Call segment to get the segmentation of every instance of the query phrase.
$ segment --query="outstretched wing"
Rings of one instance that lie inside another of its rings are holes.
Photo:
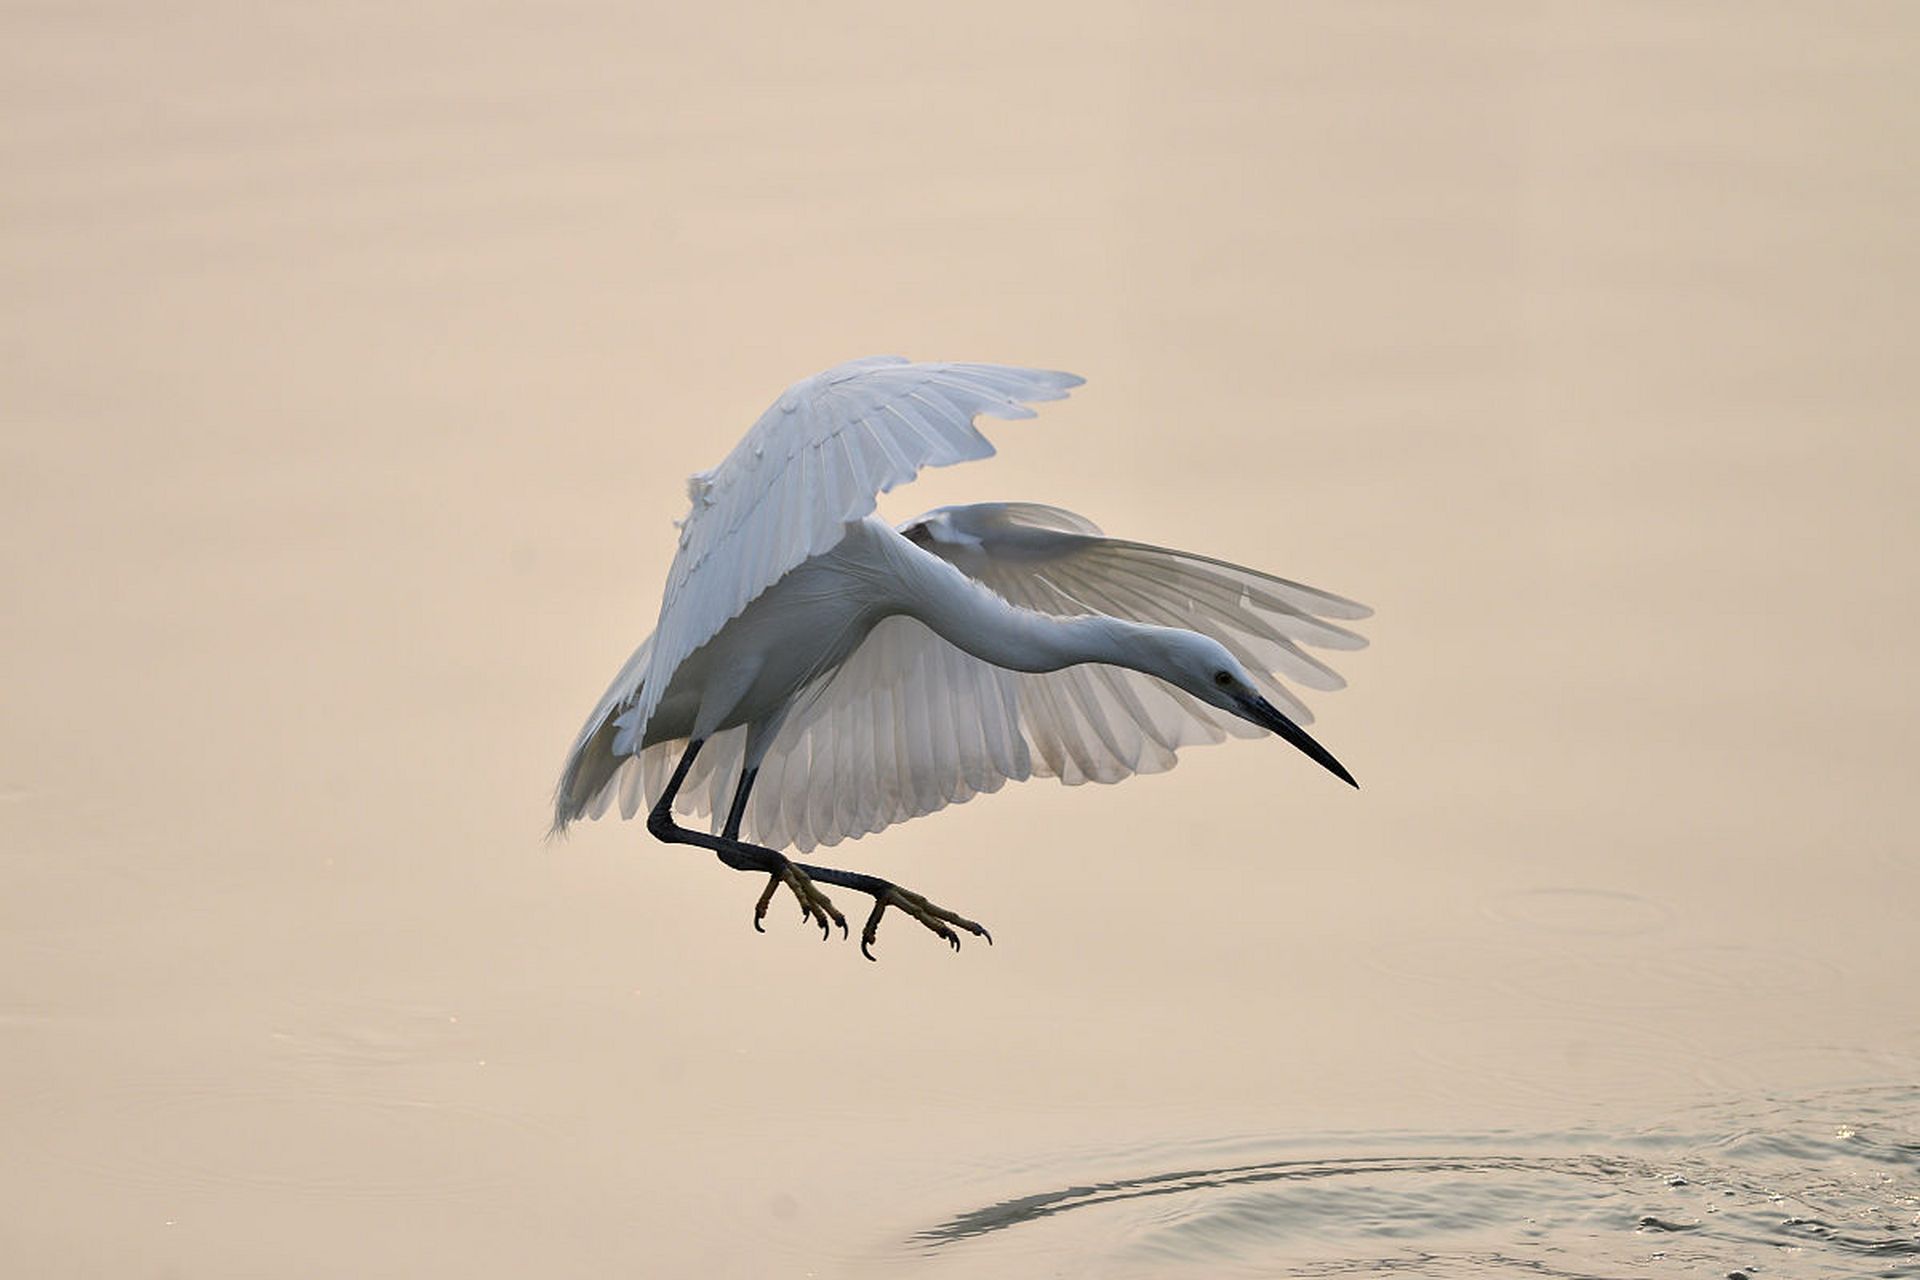
[[[584,816],[600,817],[615,794],[614,779],[627,767],[633,754],[629,744],[619,742],[621,713],[635,701],[652,652],[653,636],[649,636],[630,656],[581,728],[566,758],[555,795],[555,814],[551,834],[562,834],[570,823]]]
[[[747,814],[746,833],[764,845],[805,849],[873,832],[1032,776],[1107,783],[1172,768],[1179,747],[1264,732],[1151,676],[1092,663],[1040,675],[1010,672],[972,658],[909,617],[884,620],[815,698],[794,712],[763,761]],[[903,534],[1017,605],[1058,616],[1098,613],[1199,631],[1225,644],[1260,683],[1267,697],[1303,724],[1312,717],[1283,681],[1319,690],[1340,689],[1345,681],[1304,649],[1358,649],[1366,640],[1331,621],[1365,618],[1367,607],[1313,588],[1206,557],[1102,536],[1094,524],[1070,512],[1029,503],[946,507],[901,525]],[[721,813],[739,773],[744,733],[717,734],[699,760],[682,798],[691,814]],[[623,806],[657,794],[670,760],[661,748],[650,748],[645,784],[636,766]]]
[[[1061,398],[1084,380],[1066,373],[982,364],[910,363],[899,356],[881,356],[852,361],[798,382],[784,391],[721,464],[689,480],[690,510],[681,527],[679,547],[669,572],[651,652],[639,680],[636,725],[645,726],[676,667],[772,583],[807,558],[829,549],[843,537],[843,525],[873,512],[878,494],[911,480],[921,468],[992,456],[993,446],[972,424],[982,414],[1009,419],[1035,416],[1026,403]]]

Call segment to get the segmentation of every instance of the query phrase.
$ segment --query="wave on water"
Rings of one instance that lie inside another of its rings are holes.
[[[1106,1172],[995,1200],[916,1232],[908,1247],[925,1258],[1008,1243],[1031,1265],[1049,1259],[1094,1269],[1087,1274],[1356,1275],[1609,1277],[1638,1275],[1920,1277],[1920,1086],[1852,1090],[1813,1098],[1698,1108],[1651,1129],[1630,1133],[1330,1136],[1261,1144],[1238,1140],[1115,1154]]]

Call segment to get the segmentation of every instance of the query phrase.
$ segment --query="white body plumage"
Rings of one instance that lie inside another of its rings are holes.
[[[1328,620],[1366,617],[1364,605],[1209,558],[1105,537],[1086,519],[1048,506],[997,503],[939,509],[895,529],[871,516],[877,494],[928,466],[991,454],[973,416],[1032,416],[1020,401],[1058,398],[1080,380],[1069,375],[982,365],[918,365],[883,357],[844,365],[790,387],[720,466],[695,477],[657,629],[624,667],[575,740],[556,798],[555,829],[618,804],[627,817],[661,797],[682,742],[705,743],[674,801],[683,812],[721,815],[746,770],[757,771],[742,834],[771,848],[831,845],[1031,776],[1105,782],[1171,767],[1180,746],[1277,731],[1349,782],[1352,778],[1297,726],[1312,718],[1281,681],[1338,689],[1341,679],[1301,647],[1360,648],[1362,638]]]

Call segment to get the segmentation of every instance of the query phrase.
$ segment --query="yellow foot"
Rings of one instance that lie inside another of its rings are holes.
[[[763,921],[773,897],[783,884],[792,890],[801,907],[803,921],[815,921],[822,927],[823,940],[830,937],[831,927],[837,925],[844,937],[849,932],[845,918],[805,872],[787,860],[780,870],[773,873],[756,904],[753,923],[756,931],[765,932]]]
[[[875,905],[863,929],[861,951],[869,960],[877,960],[870,949],[876,940],[878,926],[886,909],[891,906],[914,918],[958,952],[961,941],[951,925],[992,942],[991,935],[984,926],[938,906],[917,893],[890,884],[874,894]]]

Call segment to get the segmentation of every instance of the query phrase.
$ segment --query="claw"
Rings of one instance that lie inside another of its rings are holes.
[[[803,920],[817,922],[822,930],[823,941],[830,939],[832,924],[839,921],[844,929],[844,919],[830,901],[812,882],[805,874],[789,863],[784,870],[785,878],[801,904]]]
[[[862,954],[870,961],[877,962],[877,958],[870,948],[877,940],[877,929],[888,904],[884,897],[876,897],[874,908],[864,927],[860,947]]]
[[[756,903],[753,920],[753,925],[757,932],[765,933],[763,921],[771,901],[781,882],[779,875],[770,875],[767,886],[760,896]]]
[[[862,930],[859,945],[862,956],[876,963],[877,931],[888,907],[895,907],[913,918],[956,952],[963,950],[962,930],[994,942],[987,928],[937,905],[913,891],[870,877],[860,877],[859,890],[872,896],[875,902]],[[831,939],[832,929],[837,924],[844,939],[851,936],[848,921],[816,884],[806,868],[783,860],[771,874],[755,906],[753,921],[756,932],[766,932],[763,922],[772,899],[783,884],[793,891],[803,922],[820,925],[823,941]],[[761,852],[777,858],[769,849]]]
[[[844,935],[847,928],[845,920],[832,903],[799,868],[789,863],[769,874],[768,882],[755,904],[753,924],[757,932],[766,932],[763,922],[772,899],[783,884],[793,891],[803,923],[817,923],[821,929],[823,940],[830,939],[832,926],[838,923]]]

